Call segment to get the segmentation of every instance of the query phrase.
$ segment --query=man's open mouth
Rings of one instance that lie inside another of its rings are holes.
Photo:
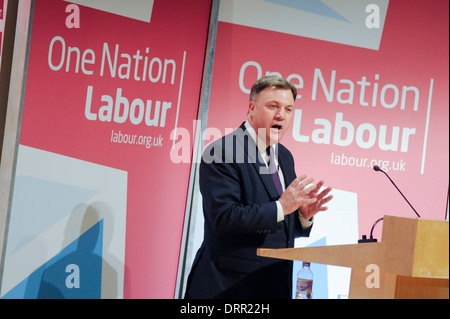
[[[281,130],[282,128],[282,126],[280,125],[274,125],[270,128],[273,128],[277,130]]]

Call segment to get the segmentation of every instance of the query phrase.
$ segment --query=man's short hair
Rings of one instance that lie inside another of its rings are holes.
[[[295,86],[291,83],[285,79],[277,76],[268,76],[262,77],[255,82],[251,89],[249,101],[253,101],[256,100],[258,94],[262,91],[268,87],[272,87],[273,86],[278,88],[283,89],[291,90],[295,102],[297,94],[297,90]]]

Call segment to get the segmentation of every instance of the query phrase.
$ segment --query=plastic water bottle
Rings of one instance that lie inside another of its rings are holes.
[[[312,290],[313,278],[313,274],[310,268],[310,263],[308,262],[303,262],[303,266],[301,270],[298,272],[297,276],[296,295],[296,299],[312,299]]]

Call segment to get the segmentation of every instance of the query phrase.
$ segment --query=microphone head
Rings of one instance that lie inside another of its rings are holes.
[[[375,165],[374,167],[373,165],[373,169],[376,171],[381,171],[380,167],[377,165]]]

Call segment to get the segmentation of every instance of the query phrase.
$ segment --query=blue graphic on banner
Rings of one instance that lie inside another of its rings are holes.
[[[334,10],[320,0],[312,0],[314,1],[308,0],[265,0],[265,1],[274,3],[279,5],[288,7],[327,17],[344,21],[349,22],[348,20],[339,14]]]
[[[323,264],[311,263],[310,268],[313,274],[313,299],[328,299],[328,282],[327,265]],[[293,293],[292,298],[296,299],[295,298],[296,293],[296,289],[297,273],[301,270],[302,266],[302,261],[294,261],[293,266]],[[326,246],[326,236],[317,241],[305,247],[313,247]]]
[[[33,177],[23,175],[16,178],[14,189],[14,193],[11,210],[12,212],[9,226],[8,243],[6,250],[6,256],[9,256],[59,221],[72,213],[80,203],[85,203],[99,192],[97,191]]]
[[[35,271],[27,278],[2,297],[5,299],[101,299],[102,256],[103,250],[103,218],[59,253]]]

